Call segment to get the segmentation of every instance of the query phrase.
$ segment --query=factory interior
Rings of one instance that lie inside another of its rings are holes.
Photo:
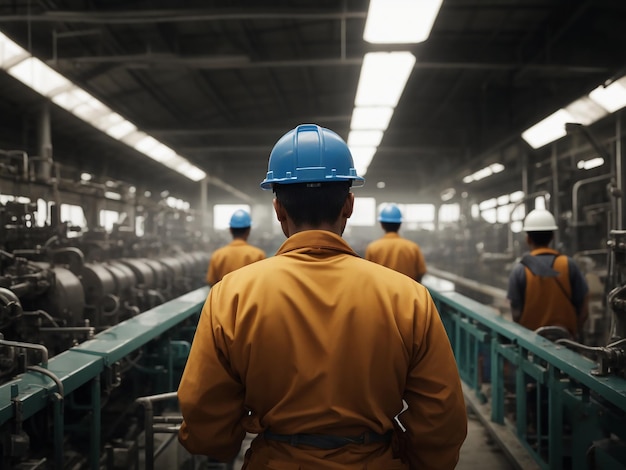
[[[253,221],[249,242],[272,257],[286,239],[272,208],[273,193],[260,188],[274,143],[299,124],[317,124],[334,131],[347,142],[365,186],[353,188],[355,209],[342,236],[359,255],[383,233],[376,217],[383,206],[395,202],[404,212],[400,235],[419,244],[429,269],[423,281],[435,301],[454,351],[473,425],[457,468],[532,469],[626,469],[626,237],[625,216],[626,3],[622,0],[422,0],[423,11],[397,15],[411,1],[387,0],[397,8],[382,21],[396,32],[408,25],[411,38],[375,39],[375,0],[0,0],[0,469],[33,470],[66,469],[79,470],[240,468],[241,462],[220,463],[187,454],[175,440],[181,419],[174,398],[209,287],[205,279],[212,252],[229,242],[228,220],[235,209],[249,210]],[[548,209],[558,222],[553,247],[576,261],[589,285],[589,317],[579,338],[563,341],[513,323],[507,293],[510,271],[528,249],[521,224],[532,209]],[[416,22],[430,11],[434,14],[420,37]]]

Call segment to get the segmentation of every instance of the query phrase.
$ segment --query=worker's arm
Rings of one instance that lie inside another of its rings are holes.
[[[525,286],[525,270],[523,265],[518,263],[510,273],[507,292],[507,297],[510,303],[512,319],[515,322],[519,323],[523,309]]]
[[[512,303],[511,304],[511,313],[513,321],[519,323],[519,322],[521,315],[521,309],[514,307]]]
[[[206,455],[219,460],[228,461],[235,457],[238,452],[245,433],[241,425],[241,419],[245,413],[243,404],[244,388],[229,368],[229,358],[224,347],[225,339],[229,333],[216,321],[212,313],[219,284],[210,291],[201,314],[189,356],[178,390],[178,397],[183,420],[179,433],[179,441],[190,453]]]
[[[579,333],[583,331],[583,327],[588,317],[589,313],[589,292],[584,296],[578,315],[578,329]]]
[[[418,245],[417,250],[417,256],[416,254],[417,262],[417,270],[416,268],[417,273],[416,280],[421,283],[423,276],[426,274],[427,270],[425,260],[423,254],[421,250]]]
[[[454,356],[447,335],[431,297],[426,290],[416,307],[415,336],[411,360],[411,367],[407,380],[405,398],[409,408],[399,418],[407,430],[399,439],[405,438],[405,441],[410,468],[424,470],[436,469],[441,470],[454,469],[458,460],[460,449],[467,433],[467,415],[460,380]]]

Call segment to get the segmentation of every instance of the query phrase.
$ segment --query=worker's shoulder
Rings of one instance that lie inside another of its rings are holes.
[[[377,239],[373,240],[367,245],[367,249],[369,249],[381,247],[389,244],[393,242],[393,239],[385,238],[386,237],[382,237]]]
[[[387,284],[391,286],[395,285],[402,288],[413,288],[417,287],[420,289],[425,288],[419,283],[410,277],[395,270],[378,263],[358,257],[354,257],[352,261],[354,264],[353,268],[356,278],[362,281],[369,276],[376,280],[377,283],[382,284]]]
[[[396,239],[398,244],[402,244],[406,246],[410,247],[414,249],[416,248],[419,249],[419,244],[412,240],[407,238],[402,237],[398,237],[400,238]]]
[[[255,252],[261,254],[265,257],[267,257],[267,256],[266,252],[262,249],[254,245],[249,245],[250,249]]]
[[[229,245],[225,245],[215,249],[210,255],[211,258],[218,256],[220,256],[226,254],[229,250]]]

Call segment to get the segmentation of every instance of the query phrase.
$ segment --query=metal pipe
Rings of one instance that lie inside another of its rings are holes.
[[[145,466],[145,470],[154,470],[154,460],[155,456],[154,443],[154,424],[153,420],[154,416],[153,402],[162,401],[168,399],[172,399],[177,397],[177,392],[169,392],[162,394],[137,398],[136,402],[144,407],[145,414],[144,419],[144,432]]]
[[[617,188],[619,196],[616,202],[616,229],[621,230],[624,228],[623,223],[624,212],[623,197],[624,176],[622,166],[622,147],[621,140],[622,136],[621,125],[621,115],[619,112],[616,117],[616,131],[615,164],[617,179]]]
[[[555,220],[559,221],[560,214],[559,191],[560,191],[559,184],[558,163],[558,159],[557,146],[555,142],[550,149],[552,149],[551,160],[551,166],[553,185],[553,189],[552,193],[554,196],[553,208],[553,213]],[[554,232],[554,246],[557,247],[560,245],[560,236],[558,230]]]
[[[64,459],[63,444],[64,428],[63,411],[64,387],[62,381],[52,372],[40,366],[35,365],[27,367],[27,370],[40,373],[52,379],[57,388],[57,392],[53,396],[55,399],[53,424],[54,422],[53,439],[55,452],[54,453],[55,468],[63,468],[63,457]]]
[[[601,175],[580,180],[575,183],[572,188],[572,210],[573,214],[572,221],[572,225],[577,228],[578,222],[578,192],[580,188],[584,185],[604,180],[605,179],[609,179],[613,176],[610,172],[609,174]]]
[[[91,424],[90,447],[90,466],[91,470],[100,470],[99,460],[100,461],[101,430],[101,382],[100,375],[96,375],[91,382],[91,393],[92,417]]]
[[[3,339],[2,333],[0,333],[0,345],[8,346],[13,347],[18,347],[40,351],[42,355],[42,359],[41,363],[42,367],[47,368],[48,364],[48,351],[46,347],[40,344],[29,343],[9,341]]]

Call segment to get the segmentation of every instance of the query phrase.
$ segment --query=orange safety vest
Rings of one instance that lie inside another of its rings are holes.
[[[533,273],[528,266],[525,266],[526,286],[524,297],[524,305],[519,322],[523,326],[529,329],[534,330],[544,326],[561,326],[567,329],[574,337],[577,333],[577,313],[572,301],[572,291],[569,276],[569,265],[567,256],[561,254],[557,251],[549,248],[540,248],[530,252],[531,256],[546,254],[551,254],[555,256],[552,268],[559,275],[552,277],[540,276]]]

